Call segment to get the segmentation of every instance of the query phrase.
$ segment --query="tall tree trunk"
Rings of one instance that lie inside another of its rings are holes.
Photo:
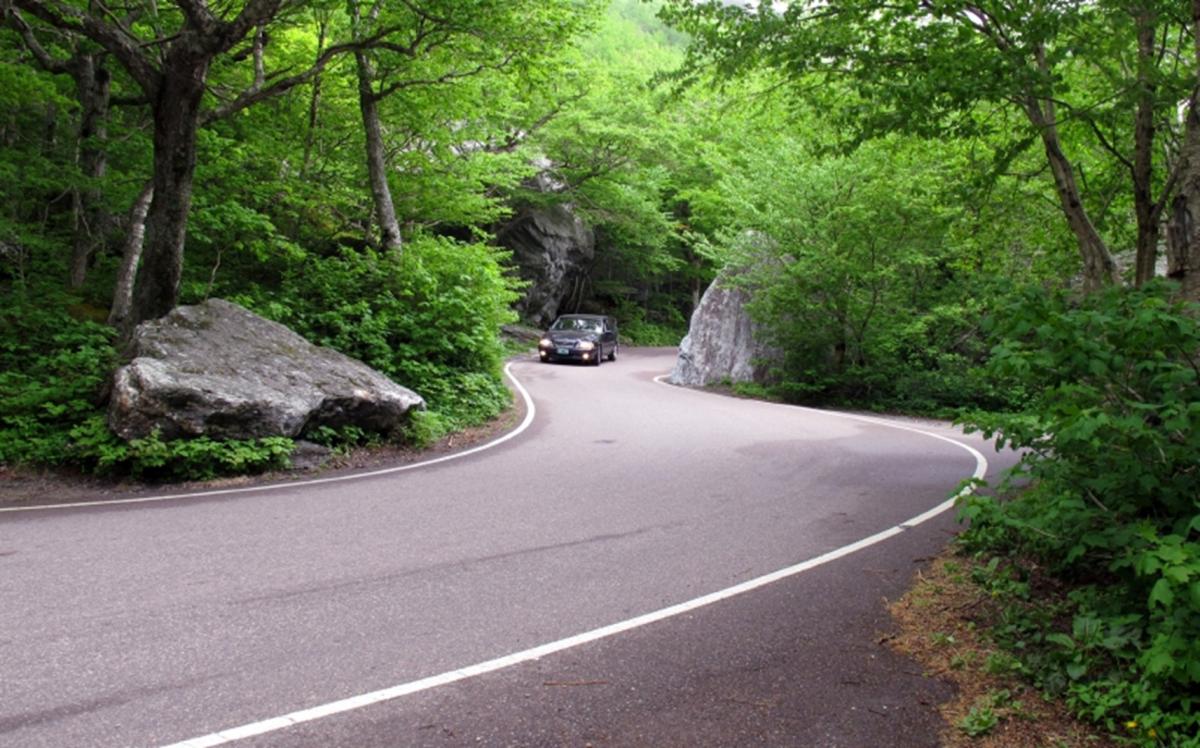
[[[1184,162],[1181,173],[1179,193],[1175,199],[1169,233],[1168,275],[1181,283],[1181,296],[1192,301],[1200,301],[1200,222],[1196,221],[1200,214],[1200,112],[1198,112],[1197,89],[1193,89],[1193,94],[1189,103],[1184,141],[1180,156]],[[1193,62],[1197,85],[1200,85],[1200,0],[1192,0]]]
[[[1107,246],[1093,224],[1084,206],[1074,173],[1074,168],[1062,149],[1057,126],[1056,108],[1053,100],[1041,94],[1029,93],[1022,104],[1027,116],[1040,135],[1053,177],[1061,208],[1076,239],[1083,266],[1084,291],[1090,293],[1117,282],[1116,264]],[[1035,52],[1037,65],[1042,75],[1050,80],[1051,74],[1043,48],[1039,47]]]
[[[379,102],[374,90],[374,70],[366,54],[360,50],[355,53],[358,81],[359,102],[362,115],[365,137],[368,173],[375,210],[381,233],[381,243],[385,250],[399,251],[402,246],[401,233],[387,179],[385,148],[378,106]]]
[[[154,121],[154,155],[153,196],[146,222],[146,241],[131,314],[133,324],[163,316],[176,306],[179,296],[187,222],[192,194],[201,103],[209,62],[208,56],[170,55],[165,63],[160,86],[152,106]]]
[[[144,186],[129,212],[129,224],[108,321],[110,325],[121,331],[123,336],[132,328],[130,315],[137,271],[144,244],[146,218],[154,193],[154,181],[149,181]]]
[[[1155,58],[1155,18],[1149,9],[1140,9],[1135,15],[1138,54],[1137,63],[1137,96],[1134,137],[1135,142],[1132,175],[1137,236],[1136,240],[1135,283],[1138,287],[1151,280],[1155,274],[1159,234],[1160,209],[1155,205],[1152,192],[1153,170],[1153,146],[1155,138],[1154,114],[1155,92],[1154,70]]]
[[[1052,105],[1049,117],[1038,102],[1032,100],[1027,106],[1030,118],[1039,129],[1045,152],[1049,163],[1061,209],[1076,240],[1083,266],[1084,291],[1090,293],[1112,284],[1117,280],[1116,264],[1107,246],[1092,223],[1082,202],[1081,194],[1076,181],[1073,166],[1062,150],[1056,126],[1053,121]]]
[[[89,263],[102,236],[107,219],[102,206],[102,198],[98,183],[105,176],[107,165],[105,142],[107,138],[107,122],[110,94],[110,76],[101,55],[80,53],[73,62],[77,96],[81,108],[79,130],[79,165],[85,184],[75,192],[73,210],[75,223],[68,282],[72,291],[81,288],[85,281]]]
[[[1043,142],[1055,183],[1056,192],[1070,228],[1076,239],[1083,266],[1084,290],[1090,293],[1115,283],[1117,279],[1116,264],[1107,246],[1092,223],[1082,203],[1081,195],[1075,179],[1073,166],[1062,151],[1055,127],[1043,131]]]
[[[312,85],[302,163],[300,173],[301,180],[306,179],[311,167],[312,152],[314,147],[320,107],[322,81],[323,77],[321,73],[317,73],[314,77]],[[319,21],[319,32],[317,50],[317,59],[319,60],[324,52],[325,45],[328,28],[328,20],[323,17]]]

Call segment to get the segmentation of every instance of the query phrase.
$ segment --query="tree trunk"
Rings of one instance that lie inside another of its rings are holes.
[[[1135,144],[1132,174],[1135,217],[1137,226],[1135,284],[1139,287],[1154,278],[1157,258],[1160,212],[1155,206],[1152,193],[1153,171],[1153,145],[1156,136],[1154,122],[1155,85],[1153,74],[1155,59],[1155,27],[1154,18],[1150,11],[1143,9],[1136,14],[1138,58],[1137,81],[1138,85],[1134,136]]]
[[[1076,239],[1083,266],[1083,283],[1085,292],[1090,293],[1112,284],[1117,280],[1116,264],[1107,246],[1092,223],[1082,202],[1081,194],[1075,179],[1073,166],[1062,150],[1054,118],[1052,105],[1047,105],[1049,112],[1044,112],[1039,102],[1032,100],[1026,106],[1028,115],[1040,134],[1054,180],[1056,193],[1069,226]]]
[[[132,309],[132,324],[164,316],[177,305],[182,274],[184,245],[194,177],[197,133],[200,121],[200,106],[209,63],[207,56],[170,55],[165,63],[160,86],[152,106],[154,121],[154,157],[153,196],[146,222],[145,247]]]
[[[1084,290],[1090,293],[1115,283],[1117,279],[1116,264],[1109,250],[1092,223],[1082,203],[1081,196],[1075,180],[1073,166],[1061,151],[1056,132],[1051,135],[1044,131],[1043,139],[1061,206],[1072,232],[1075,236],[1083,265]]]
[[[1090,293],[1117,282],[1116,264],[1107,246],[1092,223],[1083,204],[1080,191],[1075,179],[1074,168],[1062,149],[1057,126],[1056,109],[1053,99],[1047,98],[1045,93],[1027,93],[1023,106],[1027,116],[1040,135],[1054,180],[1056,193],[1069,226],[1076,239],[1083,266],[1083,284],[1085,292]],[[1049,79],[1051,75],[1043,46],[1035,50],[1036,63],[1041,73]]]
[[[1179,193],[1175,200],[1169,234],[1168,275],[1181,283],[1181,297],[1200,302],[1200,233],[1196,219],[1200,214],[1200,114],[1197,110],[1197,95],[1194,90],[1188,109],[1185,135],[1180,157],[1184,160],[1181,174]],[[1200,84],[1200,0],[1193,0],[1192,6],[1194,45],[1192,62],[1194,74]]]
[[[108,321],[110,325],[121,331],[123,337],[131,328],[130,319],[133,292],[138,267],[144,244],[146,218],[154,193],[154,181],[149,181],[145,185],[129,211],[129,224]]]
[[[107,165],[105,147],[110,90],[110,76],[100,55],[80,54],[74,61],[73,75],[76,85],[77,98],[81,107],[78,137],[80,171],[85,181],[85,185],[75,191],[73,210],[75,223],[68,282],[69,289],[77,290],[83,286],[90,261],[107,222],[98,183],[105,176]]]
[[[313,79],[308,113],[307,126],[300,177],[302,181],[307,178],[311,167],[312,152],[314,147],[320,109],[321,89],[323,76],[318,72]],[[322,17],[319,22],[319,30],[317,50],[317,60],[321,57],[324,51],[328,27],[328,21]]]
[[[381,243],[385,250],[398,251],[402,248],[401,233],[387,179],[385,148],[378,106],[379,101],[373,89],[374,73],[371,63],[363,51],[355,52],[358,81],[359,100],[365,135],[368,173],[375,210],[381,233]]]

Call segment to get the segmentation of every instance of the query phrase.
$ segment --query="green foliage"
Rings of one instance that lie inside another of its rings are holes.
[[[318,444],[332,448],[336,453],[347,454],[352,447],[378,445],[382,440],[381,434],[368,431],[353,425],[347,425],[339,428],[323,425],[307,431],[304,435],[306,440]]]
[[[209,480],[222,475],[242,475],[289,467],[294,441],[285,437],[270,437],[248,440],[215,440],[208,437],[163,441],[157,433],[125,443],[115,439],[100,418],[91,420],[73,434],[80,442],[92,445],[95,450],[96,471],[103,474],[128,474],[135,477],[157,480]]]
[[[286,466],[293,444],[289,438],[271,438],[243,441],[217,441],[205,438],[165,442],[155,436],[126,443],[116,438],[108,428],[102,404],[102,390],[119,359],[112,345],[113,331],[106,326],[71,315],[84,310],[70,298],[40,287],[36,304],[21,295],[5,296],[0,304],[0,464],[70,466],[101,474],[131,475],[155,479],[207,479],[226,474],[243,474]]]
[[[1155,284],[1140,290],[1113,290],[1073,303],[1067,297],[1031,290],[989,324],[998,341],[989,366],[1000,381],[1018,384],[1030,393],[1020,409],[1005,413],[972,413],[966,424],[1023,453],[1017,478],[1031,483],[1016,499],[1003,503],[978,495],[966,500],[961,513],[973,523],[966,541],[976,548],[1017,550],[1031,555],[1078,585],[1072,596],[1071,630],[1043,637],[1035,669],[1045,683],[1061,682],[1078,711],[1111,727],[1130,719],[1179,745],[1200,731],[1194,695],[1200,680],[1200,392],[1200,326],[1196,310],[1171,301],[1170,286]]]
[[[89,457],[72,436],[72,430],[80,427],[98,412],[101,389],[116,360],[111,329],[94,322],[75,319],[68,311],[69,299],[52,292],[36,303],[19,294],[0,294],[0,463],[32,463],[58,465],[86,461]]]
[[[900,138],[871,142],[850,155],[822,154],[798,139],[774,135],[746,145],[717,185],[733,217],[729,226],[718,233],[712,250],[736,269],[730,282],[745,287],[751,296],[749,310],[759,324],[763,338],[783,354],[772,375],[774,394],[789,401],[848,404],[946,415],[965,403],[1002,405],[1009,394],[992,387],[978,366],[987,355],[977,324],[986,300],[997,296],[1000,287],[961,266],[959,234],[968,212],[953,207],[949,195],[970,164],[956,146],[934,147]],[[995,250],[975,260],[976,266],[1012,262]]]
[[[766,71],[801,106],[828,109],[832,123],[824,135],[846,147],[892,133],[911,134],[933,143],[957,139],[998,147],[996,166],[977,173],[988,182],[1008,170],[1002,154],[1020,152],[1042,137],[1060,138],[1052,149],[1087,173],[1081,202],[1109,241],[1118,246],[1133,235],[1128,203],[1113,211],[1115,194],[1129,190],[1134,136],[1132,111],[1144,105],[1162,130],[1169,129],[1177,105],[1194,85],[1194,53],[1178,45],[1186,37],[1186,18],[1174,4],[1153,2],[1060,3],[1000,2],[931,4],[912,1],[882,4],[865,0],[848,0],[818,12],[802,2],[753,7],[735,3],[667,0],[662,15],[672,26],[692,35],[685,63],[671,77],[682,87],[712,78],[724,84]],[[1163,40],[1139,56],[1137,27],[1139,20]],[[1166,188],[1170,167],[1157,162],[1147,190],[1155,195]],[[1160,149],[1154,147],[1144,155],[1160,162]],[[1192,64],[1178,65],[1176,55],[1190,55]],[[1059,232],[1067,228],[1059,216]]]
[[[500,377],[504,351],[498,335],[501,325],[516,320],[509,307],[516,296],[513,280],[502,270],[507,254],[482,244],[469,244],[438,237],[417,237],[398,255],[343,250],[336,258],[309,257],[286,270],[280,291],[238,299],[257,311],[288,325],[315,343],[330,346],[364,362],[422,395],[439,418],[422,415],[423,423],[412,430],[417,434],[479,423],[495,415],[508,404],[511,398]]]
[[[981,737],[990,733],[999,723],[999,718],[992,707],[987,705],[973,705],[968,712],[958,723],[958,727],[966,734],[971,737]]]
[[[676,346],[686,332],[686,322],[677,310],[668,308],[654,315],[655,319],[648,319],[648,314],[643,307],[627,302],[618,304],[614,313],[619,322],[621,343],[632,346]]]
[[[1012,718],[1028,718],[1028,714],[1020,700],[1016,699],[1008,688],[992,690],[977,699],[968,712],[956,725],[969,737],[980,737],[990,734],[1002,721]]]
[[[404,430],[404,438],[407,443],[419,449],[427,448],[452,431],[453,427],[447,417],[436,411],[425,410],[412,413],[409,418]]]

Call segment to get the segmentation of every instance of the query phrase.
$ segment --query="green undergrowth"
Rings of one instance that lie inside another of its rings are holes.
[[[411,419],[404,437],[414,444],[425,445],[453,431],[483,423],[499,414],[512,402],[501,373],[506,351],[499,335],[500,327],[517,319],[511,308],[519,284],[502,270],[508,253],[479,243],[463,243],[440,237],[417,237],[396,254],[344,250],[331,257],[309,256],[284,268],[280,288],[243,294],[234,299],[259,313],[283,323],[316,344],[329,346],[360,360],[423,396],[429,409]]]
[[[1141,290],[1112,290],[1075,303],[1066,297],[1030,292],[990,324],[998,340],[989,365],[995,376],[1020,383],[1031,394],[1020,408],[1006,413],[975,413],[964,419],[967,426],[1022,452],[1021,463],[1001,489],[1016,496],[1007,502],[976,494],[963,502],[960,514],[972,524],[961,540],[968,550],[992,558],[979,581],[1007,605],[1002,623],[992,633],[1018,656],[1021,666],[1043,690],[1062,695],[1077,713],[1143,746],[1200,747],[1200,458],[1200,310],[1172,302],[1170,287],[1156,284]],[[1035,580],[1050,579],[1063,590],[1054,598],[1038,595]]]
[[[622,344],[632,346],[665,347],[678,345],[687,331],[687,322],[679,312],[673,309],[651,313],[634,304],[626,302],[618,305],[615,312],[620,326],[620,335]]]
[[[423,448],[449,434],[488,421],[509,406],[512,397],[503,382],[501,368],[505,353],[498,334],[501,325],[513,319],[514,282],[501,271],[505,254],[482,244],[465,244],[441,238],[419,237],[394,256],[346,250],[333,257],[304,256],[282,270],[281,288],[258,287],[233,299],[289,326],[312,341],[354,356],[425,397],[429,409],[412,413],[398,434],[373,434],[354,427],[315,430],[303,437],[342,452],[391,440]],[[249,440],[219,440],[206,437],[166,441],[155,435],[125,443],[106,428],[105,385],[119,361],[112,331],[74,297],[54,289],[39,287],[0,293],[0,464],[79,469],[88,473],[153,480],[204,480],[226,475],[249,474],[288,467],[295,442],[283,436]]]
[[[280,437],[250,440],[221,441],[205,438],[164,442],[156,435],[125,443],[107,428],[104,405],[105,383],[120,359],[113,345],[113,330],[81,313],[76,299],[56,292],[44,291],[35,295],[15,294],[0,301],[0,464],[42,467],[68,467],[99,475],[124,476],[156,480],[210,479],[221,475],[253,473],[287,467],[294,441]]]

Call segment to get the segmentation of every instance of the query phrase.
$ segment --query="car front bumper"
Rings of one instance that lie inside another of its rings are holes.
[[[596,360],[596,357],[601,355],[601,348],[597,346],[591,350],[583,350],[571,347],[554,346],[556,347],[539,347],[539,356],[542,361],[556,362],[561,361],[573,361],[583,363],[591,363]]]

